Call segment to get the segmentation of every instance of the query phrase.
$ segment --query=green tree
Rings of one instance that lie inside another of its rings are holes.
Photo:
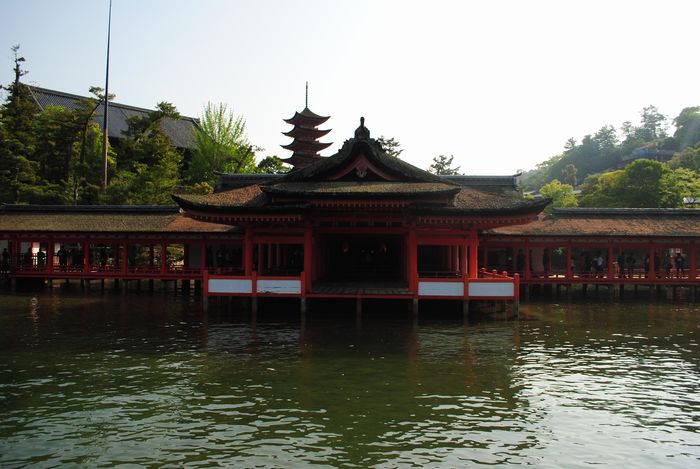
[[[381,135],[377,140],[381,145],[385,153],[389,156],[399,158],[403,151],[400,147],[400,143],[393,138],[386,137]]]
[[[623,171],[623,177],[620,182],[624,188],[622,199],[623,206],[630,207],[651,208],[664,206],[662,202],[663,177],[671,170],[663,164],[657,161],[644,159],[639,159],[628,165]]]
[[[675,154],[672,159],[668,162],[668,165],[671,169],[684,168],[700,173],[700,143],[695,146],[684,150]]]
[[[700,106],[685,107],[676,118],[674,118],[673,122],[676,127],[674,138],[678,143],[678,148],[681,150],[696,145],[700,140]]]
[[[430,172],[437,175],[458,175],[460,170],[459,166],[455,168],[452,167],[454,157],[451,154],[449,157],[445,155],[440,155],[433,158],[433,161],[428,170]]]
[[[126,137],[118,149],[117,172],[107,188],[106,199],[108,203],[125,204],[173,204],[170,195],[178,187],[182,156],[172,145],[169,139],[159,126],[163,118],[180,118],[173,104],[162,102],[145,117],[136,116],[128,120],[128,127],[125,133]]]
[[[36,144],[36,135],[34,131],[34,119],[39,110],[32,98],[28,87],[20,82],[21,77],[28,72],[21,67],[26,58],[19,56],[19,45],[11,47],[14,54],[14,82],[3,88],[8,92],[6,100],[0,108],[0,202],[9,203],[15,203],[26,201],[25,196],[36,182],[38,165],[33,159],[34,148]]]
[[[245,133],[245,120],[241,117],[235,117],[233,113],[228,111],[225,103],[216,105],[210,102],[205,108],[199,123],[199,128],[196,134],[196,145],[186,173],[186,178],[190,184],[206,181],[211,185],[215,184],[218,172],[245,173],[257,173],[255,162],[255,152]]]
[[[289,172],[290,169],[289,166],[282,162],[282,160],[276,156],[268,156],[264,158],[258,163],[257,168],[258,172],[262,173],[271,174],[281,174]]]
[[[587,177],[581,185],[581,195],[579,201],[579,205],[583,207],[623,207],[621,200],[623,189],[621,182],[623,175],[623,171],[619,170],[602,174],[594,174]]]
[[[684,204],[684,199],[688,198],[692,200],[700,200],[700,179],[697,173],[685,168],[678,168],[664,174],[661,183],[661,189],[660,206],[667,207],[682,207]]]
[[[562,172],[563,179],[564,183],[570,184],[573,188],[577,186],[577,173],[578,171],[575,165],[571,164],[567,164]]]
[[[562,184],[559,180],[555,179],[549,183],[542,187],[539,191],[544,197],[552,199],[552,203],[545,209],[545,212],[550,212],[553,208],[570,207],[578,207],[578,202],[574,192],[573,187],[569,184]]]
[[[654,105],[650,105],[642,109],[641,116],[641,126],[635,129],[635,137],[647,142],[648,142],[667,137],[667,120],[666,116],[658,112],[658,109]]]

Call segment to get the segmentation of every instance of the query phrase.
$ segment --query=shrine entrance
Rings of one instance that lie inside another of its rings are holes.
[[[319,236],[319,247],[323,255],[317,258],[318,280],[322,282],[333,282],[370,283],[375,284],[384,282],[393,285],[406,283],[405,245],[404,236],[400,235],[379,234],[330,234]]]

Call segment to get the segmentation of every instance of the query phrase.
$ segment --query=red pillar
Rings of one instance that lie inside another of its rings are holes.
[[[478,234],[474,230],[469,233],[469,278],[478,278]]]
[[[566,271],[566,279],[571,279],[572,277],[572,259],[573,253],[572,244],[569,242],[566,247],[567,258]]]
[[[83,255],[83,271],[88,273],[91,269],[90,262],[90,246],[89,242],[85,241],[83,243],[82,241]]]
[[[203,239],[201,242],[201,258],[200,269],[200,273],[205,271],[206,269],[206,240]]]
[[[161,245],[161,250],[160,269],[160,273],[161,275],[165,275],[167,271],[167,243],[163,242]]]
[[[689,246],[690,252],[690,261],[689,278],[693,280],[697,279],[697,249],[696,245],[692,244]]]
[[[649,246],[647,256],[648,254],[649,260],[647,278],[650,279],[654,279],[656,278],[656,274],[655,269],[656,269],[655,262],[654,253],[655,255],[655,250],[653,246]]]
[[[249,278],[252,274],[253,260],[253,235],[251,226],[245,226],[244,249],[244,253],[243,257],[244,267],[244,275]]]
[[[47,269],[48,273],[53,273],[54,267],[54,242],[51,240],[48,241],[47,252]]]
[[[307,292],[312,291],[313,267],[312,269],[313,259],[313,235],[311,223],[306,223],[304,231],[304,249],[303,256],[304,254],[303,270],[305,278],[305,287]]]
[[[417,258],[418,252],[418,248],[416,228],[413,224],[409,229],[407,236],[407,277],[409,290],[412,292],[417,293],[418,287],[418,262]]]
[[[125,241],[121,246],[122,253],[121,262],[121,273],[125,275],[126,274],[128,273],[128,245]]]
[[[463,242],[461,246],[461,256],[460,267],[463,279],[466,279],[468,274],[467,272],[468,256],[468,242]]]

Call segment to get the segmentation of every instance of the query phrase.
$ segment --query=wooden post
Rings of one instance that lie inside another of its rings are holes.
[[[166,274],[167,270],[167,243],[163,242],[161,245],[160,271],[160,275],[163,276]]]
[[[125,241],[121,246],[122,250],[121,267],[121,273],[125,276],[128,272],[128,245]]]
[[[311,222],[307,222],[304,231],[304,250],[303,254],[304,258],[303,267],[305,276],[304,283],[306,288],[306,292],[310,292],[312,290],[313,268],[313,234]]]
[[[84,241],[80,244],[82,244],[83,252],[83,272],[89,272],[90,270],[90,250],[89,246],[90,246],[88,241]]]
[[[204,238],[201,242],[200,250],[201,252],[200,257],[201,255],[200,270],[200,274],[202,274],[207,270],[206,257],[206,241]],[[196,282],[195,284],[195,289],[196,287]]]
[[[689,246],[690,252],[690,260],[689,279],[693,280],[697,279],[697,247],[694,243]]]
[[[53,274],[54,266],[54,252],[55,244],[51,239],[48,243],[47,250],[47,272],[51,274],[52,272]]]
[[[529,242],[526,238],[525,243],[525,255],[524,278],[528,281],[531,277],[531,268],[530,270],[531,262],[530,256],[531,254],[531,249],[529,243]]]
[[[655,250],[653,246],[651,246],[648,250],[649,261],[648,272],[648,279],[656,279]]]
[[[469,250],[470,248],[469,257],[469,278],[478,278],[478,236],[475,229],[469,232]]]
[[[412,224],[409,228],[407,239],[407,270],[408,270],[407,274],[409,290],[416,295],[418,290],[418,265],[417,258],[418,250],[417,237],[415,225]]]
[[[252,227],[249,225],[245,227],[244,248],[244,253],[243,257],[244,261],[244,275],[249,278],[252,274],[253,260],[253,238]]]

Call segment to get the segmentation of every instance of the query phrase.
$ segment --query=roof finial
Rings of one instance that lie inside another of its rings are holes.
[[[363,116],[360,119],[360,125],[355,131],[355,137],[356,139],[365,140],[370,138],[370,133],[369,129],[366,128],[364,124],[365,120]]]
[[[305,104],[305,108],[308,108],[308,80],[306,83],[306,87]]]

